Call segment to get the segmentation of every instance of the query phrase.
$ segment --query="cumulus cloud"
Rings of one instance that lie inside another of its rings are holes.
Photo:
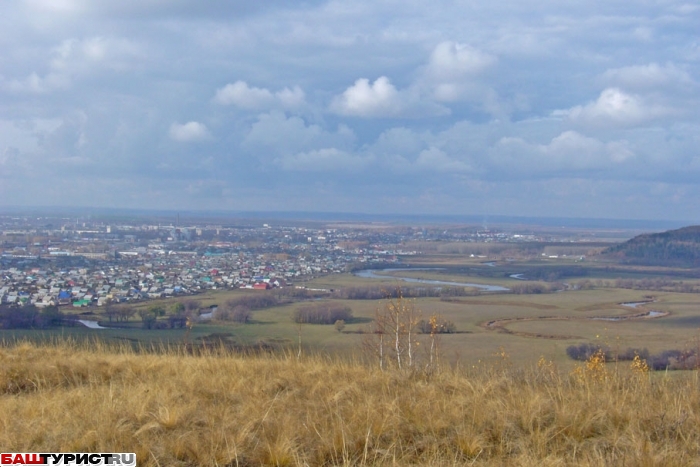
[[[437,45],[431,54],[428,67],[428,73],[438,80],[445,81],[460,80],[468,76],[474,76],[479,74],[491,67],[497,62],[497,58],[468,45],[450,41],[446,41]]]
[[[534,174],[546,174],[605,169],[614,167],[636,157],[626,141],[614,141],[605,143],[595,138],[588,137],[570,129],[553,138],[546,144],[531,143],[520,137],[502,137],[490,151],[491,160],[499,169],[508,173],[526,176]]]
[[[496,57],[482,52],[468,45],[447,41],[437,45],[431,54],[424,78],[427,84],[431,88],[432,96],[439,102],[456,102],[461,100],[474,101],[483,101],[488,100],[492,101],[488,107],[494,107],[494,91],[479,79],[481,74],[496,63]]]
[[[253,87],[249,87],[245,81],[239,81],[232,84],[228,84],[222,88],[217,90],[214,100],[218,103],[224,105],[234,105],[248,109],[257,109],[269,106],[273,103],[274,97],[268,89]]]
[[[331,105],[331,109],[342,115],[369,117],[387,117],[399,115],[402,105],[401,100],[397,90],[386,76],[381,76],[371,83],[365,78],[358,79],[353,85],[345,90],[341,96],[336,97]]]
[[[290,88],[286,87],[280,91],[276,92],[275,96],[282,105],[282,107],[292,109],[300,107],[304,104],[305,100],[305,92],[298,86],[294,86],[296,87]]]
[[[207,128],[204,124],[195,121],[191,121],[184,124],[174,123],[170,126],[169,133],[170,138],[178,142],[194,142],[203,141],[209,139],[211,136]]]
[[[372,83],[366,78],[360,78],[340,95],[335,97],[330,106],[330,110],[340,115],[373,118],[407,118],[443,115],[448,114],[449,110],[432,102],[423,100],[417,88],[400,91],[394,86],[386,76],[381,76]]]
[[[244,139],[242,144],[243,148],[257,154],[260,159],[268,159],[272,156],[291,155],[329,148],[336,148],[343,151],[352,149],[356,141],[356,135],[347,125],[339,125],[335,131],[326,130],[317,124],[307,123],[303,118],[296,116],[288,116],[280,111],[273,111],[266,114],[259,115],[257,120],[251,127]]]
[[[312,206],[339,206],[341,191],[350,211],[356,201],[388,213],[401,198],[406,211],[441,209],[456,212],[485,208],[494,212],[548,210],[552,203],[563,206],[561,212],[579,215],[576,206],[591,204],[589,212],[606,217],[625,195],[648,194],[649,180],[698,188],[698,123],[700,47],[697,42],[697,7],[687,0],[594,7],[568,2],[480,2],[466,16],[461,2],[441,2],[439,8],[424,2],[388,2],[270,1],[125,0],[116,2],[85,0],[25,0],[0,3],[0,40],[13,45],[1,54],[0,98],[3,110],[0,125],[0,165],[6,177],[0,187],[4,203],[40,203],[65,189],[77,200],[85,189],[74,191],[76,171],[57,171],[58,164],[82,164],[78,176],[130,180],[121,190],[104,190],[104,201],[122,205],[125,196],[140,207],[145,187],[156,185],[161,196],[150,196],[152,207],[199,206],[198,194],[221,195],[235,207],[270,209],[299,208],[288,200],[318,183],[343,187],[325,197],[300,196]],[[687,217],[696,196],[680,196],[678,210],[667,204],[645,215]],[[587,197],[603,177],[618,189],[609,195]],[[562,191],[537,189],[557,178]],[[44,186],[32,181],[51,173],[54,183]],[[274,196],[254,188],[270,185],[275,184]],[[38,117],[59,122],[39,124],[26,123]],[[565,192],[580,179],[581,189]]]
[[[661,117],[672,114],[671,110],[661,105],[646,101],[643,97],[637,94],[629,94],[618,88],[606,88],[600,95],[597,100],[582,106],[576,106],[564,111],[555,111],[554,116],[566,116],[573,122],[596,127],[605,127],[611,125],[626,127],[631,127],[647,123]]]
[[[303,105],[305,100],[305,94],[301,88],[296,86],[291,89],[287,87],[273,94],[271,91],[265,88],[251,87],[244,81],[240,80],[233,83],[229,84],[217,90],[214,100],[217,103],[223,105],[233,105],[243,109],[254,110],[268,109],[280,107],[287,109],[297,108]]]

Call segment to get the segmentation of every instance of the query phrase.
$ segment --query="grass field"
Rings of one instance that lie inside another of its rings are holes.
[[[537,295],[486,294],[472,297],[458,297],[449,302],[434,298],[418,298],[413,302],[427,320],[433,314],[455,323],[458,333],[441,335],[442,352],[449,361],[468,363],[488,358],[502,347],[518,362],[533,361],[542,356],[564,365],[574,365],[566,358],[566,346],[587,342],[597,342],[615,348],[647,348],[652,352],[673,349],[696,348],[700,333],[700,297],[695,294],[656,293],[656,302],[643,308],[670,312],[666,317],[621,321],[597,321],[589,318],[627,315],[638,312],[619,303],[643,300],[647,293],[621,289],[596,289]],[[138,319],[132,321],[136,328],[95,330],[76,326],[51,330],[1,330],[0,337],[4,340],[28,339],[43,341],[56,337],[91,338],[98,337],[108,341],[150,345],[163,343],[182,345],[187,342],[198,343],[218,338],[239,346],[266,344],[279,348],[297,349],[300,335],[304,350],[337,354],[356,353],[368,336],[360,333],[367,329],[377,310],[384,306],[385,300],[333,300],[350,306],[355,317],[340,334],[332,325],[295,324],[291,318],[292,311],[304,303],[294,303],[253,312],[252,324],[237,324],[225,322],[197,323],[190,332],[184,329],[148,330],[139,328]],[[511,333],[500,332],[484,325],[492,320],[515,320],[504,323],[503,328]],[[217,301],[215,295],[202,302]],[[421,335],[418,340],[426,341],[429,336]]]
[[[670,349],[697,349],[700,336],[700,294],[689,293],[652,292],[614,288],[597,288],[589,290],[568,290],[557,293],[532,295],[496,294],[487,293],[475,296],[453,297],[449,302],[434,298],[421,298],[413,301],[425,320],[434,314],[456,325],[457,333],[440,335],[441,350],[448,361],[469,364],[486,359],[503,348],[516,363],[536,361],[540,356],[569,367],[575,364],[566,357],[566,348],[571,345],[589,342],[604,344],[614,349],[646,348],[653,353]],[[58,337],[82,339],[98,337],[106,341],[150,345],[168,344],[177,346],[223,341],[233,346],[264,346],[297,352],[300,339],[304,352],[321,352],[336,355],[348,355],[357,352],[368,338],[367,331],[378,310],[385,306],[386,300],[333,300],[352,308],[355,317],[340,333],[331,325],[296,325],[291,318],[292,312],[305,303],[292,303],[253,312],[253,322],[244,325],[227,322],[198,322],[191,331],[180,329],[151,330],[141,329],[139,317],[132,318],[131,329],[96,330],[77,327],[46,330],[0,330],[0,339],[6,341],[27,339],[45,341]],[[536,263],[523,264],[507,263],[491,267],[475,260],[461,258],[468,268],[448,268],[443,271],[400,271],[391,274],[441,280],[495,284],[507,286],[529,283],[506,277],[510,272],[535,267]],[[382,279],[362,278],[347,273],[316,278],[303,283],[310,288],[339,289],[347,287],[382,287],[387,289],[416,285],[402,282],[391,276]],[[659,310],[669,313],[665,317],[617,321],[594,320],[590,318],[629,315],[637,311],[619,304],[644,300],[653,294],[655,302],[638,310]],[[194,297],[204,307],[225,303],[229,299],[262,292],[246,290],[209,291]],[[147,308],[157,303],[169,309],[178,299],[140,302],[135,307]],[[429,336],[422,335],[417,338],[425,344]],[[475,269],[479,275],[464,275]],[[497,326],[486,324],[499,319]],[[431,266],[446,266],[440,262]]]
[[[360,361],[313,355],[276,355],[242,356],[215,349],[195,351],[135,352],[129,346],[85,345],[64,342],[54,345],[20,344],[0,351],[0,444],[6,452],[136,452],[139,466],[176,466],[431,465],[440,466],[475,465],[576,465],[695,466],[700,462],[700,384],[696,372],[649,374],[626,365],[581,364],[571,372],[543,359],[516,365],[506,353],[472,365],[423,371],[388,368],[384,371]]]

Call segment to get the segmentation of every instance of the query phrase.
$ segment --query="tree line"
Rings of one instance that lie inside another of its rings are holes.
[[[4,306],[0,307],[0,328],[5,329],[26,329],[47,328],[66,325],[74,326],[77,319],[76,315],[68,315],[64,313],[56,306],[48,306],[41,309],[33,305],[26,305],[22,307],[16,307]]]
[[[321,302],[299,307],[292,312],[292,320],[296,323],[303,324],[333,324],[340,320],[346,323],[352,320],[353,316],[352,309],[347,306],[330,302]]]

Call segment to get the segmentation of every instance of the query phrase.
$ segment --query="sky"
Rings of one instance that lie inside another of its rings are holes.
[[[700,3],[674,0],[604,1],[501,0],[477,1],[354,0],[350,1],[150,0],[15,0],[0,2],[0,206],[64,206],[188,210],[344,212],[382,214],[488,215],[677,220],[700,222]]]

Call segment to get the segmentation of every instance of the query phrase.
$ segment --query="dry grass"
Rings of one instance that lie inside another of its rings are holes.
[[[448,369],[430,375],[420,372],[379,371],[362,363],[321,357],[239,356],[213,351],[195,355],[172,352],[136,352],[94,344],[89,347],[68,343],[41,346],[27,343],[0,349],[0,444],[6,452],[136,452],[141,465],[593,465],[700,465],[700,384],[696,373],[677,374],[672,377],[590,362],[574,373],[560,372],[545,359],[528,369],[514,368],[505,354],[468,368]]]

